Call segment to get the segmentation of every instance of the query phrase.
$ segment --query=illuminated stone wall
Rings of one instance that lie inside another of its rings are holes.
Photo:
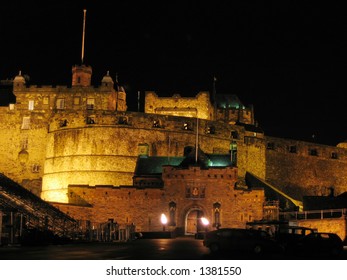
[[[39,196],[41,192],[41,182],[44,170],[43,169],[46,150],[47,125],[45,121],[45,117],[42,113],[24,112],[17,110],[10,110],[7,108],[0,108],[1,121],[0,122],[0,131],[1,135],[0,140],[0,153],[1,157],[0,162],[0,172],[7,176],[16,182],[22,185],[35,194]],[[28,125],[29,129],[23,128],[23,119],[24,117],[29,119]]]
[[[95,123],[89,125],[85,123],[85,115],[67,111],[56,114],[52,119],[46,145],[47,149],[43,181],[43,189],[42,198],[49,201],[67,202],[67,188],[69,184],[102,185],[122,186],[121,185],[132,185],[132,178],[138,154],[138,146],[148,144],[150,156],[183,156],[185,146],[194,146],[196,141],[196,123],[188,118],[179,118],[170,116],[160,116],[161,128],[153,128],[153,120],[158,120],[158,115],[154,115],[138,113],[113,113],[102,111],[94,111]],[[238,130],[239,139],[234,139],[240,146],[239,164],[240,168],[240,176],[244,176],[247,169],[261,177],[264,176],[264,158],[262,149],[252,143],[246,145],[242,142],[243,128],[224,124],[217,124],[215,134],[206,134],[205,126],[210,122],[201,120],[199,127],[199,140],[200,148],[207,153],[228,153],[230,148],[230,135],[232,130]],[[192,130],[185,130],[183,125],[187,122],[192,122]],[[62,120],[67,120],[69,124],[63,127],[59,127]],[[119,119],[127,119],[126,124],[119,124]]]
[[[266,137],[266,179],[293,197],[301,199],[305,195],[327,195],[330,193],[329,188],[334,187],[336,196],[341,193],[347,191],[347,150],[342,148],[334,147],[299,141],[282,139],[271,137]]]
[[[145,101],[145,113],[156,114],[160,114],[178,116],[196,118],[204,119],[209,120],[213,119],[213,110],[208,92],[201,92],[194,97],[183,97],[178,94],[174,95],[171,97],[158,97],[156,93],[152,92],[146,92]]]
[[[346,219],[347,218],[343,217],[342,218],[330,219],[318,219],[300,220],[292,221],[295,222],[300,226],[309,227],[315,229],[320,232],[326,232],[335,233],[344,241],[347,235],[347,231],[346,233],[347,227]]]
[[[214,203],[220,203],[220,222],[223,227],[245,227],[246,222],[263,218],[264,190],[234,189],[238,177],[236,168],[200,170],[200,168],[194,167],[184,170],[177,170],[171,166],[166,166],[163,173],[164,189],[140,189],[132,187],[94,186],[72,186],[68,187],[69,196],[74,203],[72,197],[79,197],[79,201],[87,202],[92,207],[85,207],[86,211],[75,205],[53,204],[65,212],[69,212],[76,220],[87,220],[97,223],[102,223],[112,219],[120,224],[126,224],[135,223],[137,231],[161,231],[163,227],[159,219],[162,213],[170,218],[170,203],[175,202],[175,225],[167,225],[167,229],[173,230],[178,229],[182,234],[186,226],[186,217],[190,210],[199,209],[203,211],[204,215],[211,223],[211,228],[214,218]],[[190,186],[193,182],[197,186],[205,186],[204,198],[186,197],[186,186]]]

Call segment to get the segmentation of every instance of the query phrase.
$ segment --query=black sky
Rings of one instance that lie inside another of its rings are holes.
[[[203,90],[212,91],[213,76],[217,76],[216,93],[235,94],[247,105],[254,104],[256,119],[267,135],[310,141],[314,133],[316,143],[334,145],[347,139],[345,100],[346,90],[346,29],[346,13],[342,7],[331,3],[321,6],[315,1],[215,1],[53,1],[34,3],[27,1],[9,1],[0,7],[0,34],[1,38],[0,67],[0,79],[13,78],[20,70],[29,76],[33,84],[53,84],[71,85],[71,65],[80,64],[83,14],[83,8],[87,9],[85,52],[85,62],[93,67],[93,83],[97,86],[108,69],[113,77],[118,73],[119,82],[126,86],[129,110],[137,110],[136,98],[137,91],[156,90],[159,96],[180,93],[184,96],[192,96]]]

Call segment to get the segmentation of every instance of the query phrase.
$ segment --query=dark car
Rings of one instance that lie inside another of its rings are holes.
[[[251,253],[257,255],[264,253],[279,253],[283,251],[281,246],[273,239],[271,237],[266,231],[249,229],[231,228],[223,228],[213,231],[207,232],[204,239],[203,244],[210,249],[211,253],[224,252],[228,252],[232,253],[234,252]]]
[[[303,238],[298,243],[296,247],[297,253],[312,256],[319,256],[323,255],[324,256],[328,255],[333,256],[339,256],[343,251],[343,242],[339,236],[335,233],[319,232],[315,232],[307,235]]]
[[[308,228],[310,227],[294,226],[284,226],[279,228],[279,229],[275,234],[275,239],[282,245],[285,250],[286,253],[292,253],[296,250],[298,245],[306,235],[316,232],[316,229]]]

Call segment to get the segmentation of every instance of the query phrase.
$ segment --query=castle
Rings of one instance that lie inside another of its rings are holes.
[[[114,220],[121,224],[135,224],[140,231],[153,231],[161,229],[160,215],[164,214],[169,218],[167,226],[172,230],[179,229],[181,233],[190,234],[201,230],[200,217],[207,217],[213,227],[226,226],[243,227],[246,222],[264,218],[267,199],[264,189],[248,186],[245,180],[247,174],[251,174],[272,185],[295,200],[302,201],[304,195],[327,195],[332,186],[337,194],[347,191],[347,151],[343,142],[336,147],[280,138],[268,137],[256,123],[252,106],[246,106],[234,95],[219,95],[201,91],[194,97],[183,97],[178,94],[168,97],[160,97],[154,92],[146,92],[144,112],[127,112],[126,92],[119,82],[106,73],[98,87],[91,85],[92,67],[83,64],[72,66],[72,86],[29,86],[21,72],[14,79],[3,84],[1,94],[13,94],[16,101],[0,108],[0,172],[76,219],[84,222],[91,228],[96,224]]]

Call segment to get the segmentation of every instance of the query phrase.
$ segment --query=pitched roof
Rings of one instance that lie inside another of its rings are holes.
[[[244,106],[240,100],[237,95],[233,94],[218,94],[216,95],[217,107],[220,108],[233,108],[237,109],[239,108],[243,108]]]

